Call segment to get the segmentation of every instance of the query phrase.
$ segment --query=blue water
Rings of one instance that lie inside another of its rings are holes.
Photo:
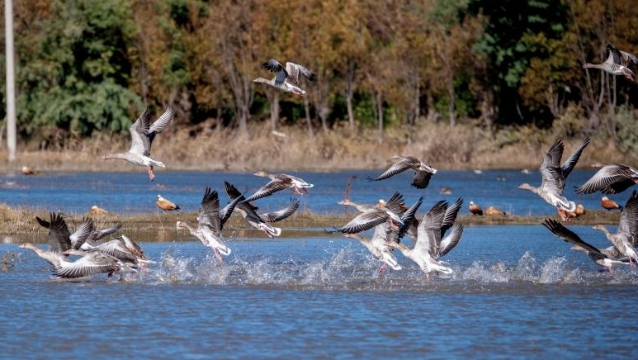
[[[11,206],[26,206],[49,211],[61,210],[70,214],[81,214],[86,212],[94,205],[122,214],[149,213],[157,211],[155,204],[156,196],[160,194],[178,204],[186,211],[197,211],[206,186],[218,190],[223,204],[227,199],[224,189],[224,181],[228,181],[242,191],[250,194],[267,183],[268,179],[245,173],[207,172],[158,172],[155,182],[149,182],[143,171],[127,173],[47,173],[37,176],[25,176],[13,174],[0,174],[0,201]],[[383,181],[369,182],[366,177],[379,175],[381,171],[348,171],[332,173],[292,173],[315,185],[307,195],[302,196],[302,208],[318,213],[333,213],[344,209],[337,202],[343,199],[348,178],[353,175],[358,177],[352,184],[350,196],[353,201],[361,203],[375,203],[381,198],[388,200],[397,189],[404,195],[407,202],[412,203],[420,196],[424,196],[428,205],[440,200],[455,201],[459,196],[465,200],[464,213],[467,213],[467,205],[471,200],[485,208],[490,205],[495,206],[512,215],[551,215],[556,211],[530,191],[518,189],[520,183],[527,182],[535,186],[540,185],[540,173],[523,174],[519,171],[485,171],[479,174],[469,171],[441,171],[435,174],[428,189],[420,190],[410,186],[412,174],[405,172]],[[574,187],[583,184],[596,170],[577,170],[570,174],[565,191],[566,197],[591,209],[600,209],[600,195],[575,195]],[[277,209],[287,205],[292,195],[290,191],[283,191],[273,196],[257,200],[254,204],[265,210]],[[440,190],[445,187],[452,189],[452,195],[441,195]],[[625,199],[622,195],[611,197],[624,204]]]
[[[63,281],[53,278],[47,264],[32,252],[18,248],[18,244],[0,244],[0,253],[12,266],[0,273],[0,332],[2,339],[0,359],[78,358],[239,359],[268,358],[425,358],[466,359],[629,358],[638,354],[634,341],[638,330],[634,313],[638,281],[638,268],[626,266],[605,274],[584,254],[569,250],[569,245],[539,226],[467,226],[459,245],[444,258],[455,272],[449,275],[432,275],[429,281],[413,263],[397,253],[403,271],[389,271],[379,277],[379,263],[358,242],[335,235],[273,239],[236,237],[234,231],[225,229],[232,252],[221,265],[199,242],[140,243],[153,263],[148,271],[109,278],[104,275],[78,281]],[[224,179],[251,193],[266,180],[246,173],[158,172],[156,183],[148,183],[145,173],[113,173],[45,174],[33,177],[0,175],[0,199],[10,205],[83,214],[94,204],[119,213],[155,213],[154,203],[157,192],[179,203],[186,211],[196,211],[206,185],[223,191]],[[327,174],[308,173],[296,174],[316,185],[301,201],[309,210],[324,213],[343,211],[335,202],[343,198],[346,181],[352,173],[359,177],[352,185],[351,199],[370,204],[400,189],[409,203],[424,194],[426,207],[441,199],[465,198],[464,212],[469,201],[497,206],[516,215],[553,215],[555,210],[531,193],[516,188],[522,182],[539,183],[539,175],[510,171],[438,172],[425,192],[409,187],[410,176],[405,173],[383,182],[367,182],[364,177],[378,173],[353,171]],[[602,234],[587,226],[569,227],[596,247],[610,246]],[[257,202],[264,209],[285,205],[291,195],[287,191]],[[575,196],[570,188],[567,196],[589,208],[598,208],[599,195]],[[567,186],[582,184],[594,171],[574,171]],[[439,195],[440,187],[452,187],[453,195]],[[14,234],[13,240],[29,239],[29,234]]]
[[[231,237],[227,242],[234,252],[221,265],[199,242],[141,243],[150,258],[156,261],[147,272],[127,275],[123,280],[101,276],[74,282],[53,280],[45,261],[15,245],[0,244],[0,254],[19,253],[12,269],[0,275],[2,285],[0,331],[3,335],[2,358],[242,358],[513,358],[627,358],[635,355],[636,326],[634,313],[638,270],[627,266],[604,274],[585,255],[573,251],[541,226],[468,227],[459,245],[446,259],[455,272],[450,275],[434,275],[428,281],[416,266],[398,253],[403,269],[378,276],[379,263],[356,241],[340,237],[269,240]],[[607,241],[589,227],[575,225],[572,229],[599,247]]]

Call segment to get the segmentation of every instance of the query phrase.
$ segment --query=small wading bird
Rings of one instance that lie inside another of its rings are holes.
[[[226,222],[232,213],[239,200],[235,199],[228,204],[224,208],[220,209],[219,197],[217,191],[213,191],[208,187],[206,187],[204,196],[201,201],[197,219],[198,223],[197,228],[194,228],[184,221],[180,220],[176,222],[176,228],[184,228],[188,229],[191,235],[199,239],[204,246],[209,247],[213,250],[215,255],[220,262],[223,261],[221,255],[227,256],[231,254],[231,249],[223,243],[222,236],[223,227]]]
[[[593,261],[598,265],[604,267],[607,271],[611,271],[614,266],[618,266],[629,263],[626,258],[621,260],[614,256],[610,256],[609,250],[605,249],[601,250],[583,241],[577,234],[563,226],[560,222],[550,219],[546,219],[542,223],[549,231],[559,238],[574,245],[571,249],[574,250],[586,253],[592,261]]]
[[[638,171],[632,167],[624,164],[613,164],[601,167],[594,175],[575,191],[579,194],[590,194],[599,191],[605,194],[616,194],[624,191],[638,182]]]
[[[165,211],[167,211],[180,210],[181,208],[177,205],[171,201],[165,198],[158,194],[157,197],[156,203],[157,207]]]
[[[314,185],[309,183],[298,177],[286,174],[270,174],[263,171],[259,171],[253,174],[262,177],[267,177],[272,180],[259,189],[254,194],[242,201],[247,202],[251,202],[271,195],[277,192],[290,188],[293,190],[293,194],[303,195],[308,193],[308,189],[312,188]]]
[[[484,214],[482,208],[477,204],[472,201],[470,201],[469,204],[469,211],[474,215],[482,216]]]
[[[150,110],[147,108],[145,112],[141,115],[129,129],[131,136],[131,146],[128,152],[107,154],[103,155],[102,160],[113,159],[121,159],[140,166],[146,166],[150,181],[153,181],[155,177],[153,170],[153,166],[166,167],[162,162],[155,160],[150,157],[150,149],[155,136],[160,133],[166,128],[173,118],[174,110],[169,107],[151,126],[150,121]]]
[[[605,209],[609,211],[613,210],[618,209],[622,211],[622,206],[618,204],[618,203],[604,195],[601,199],[601,206]]]
[[[315,75],[304,66],[290,62],[287,62],[285,67],[275,59],[270,59],[270,60],[262,64],[262,67],[276,73],[275,77],[269,80],[261,77],[254,79],[253,82],[264,83],[281,90],[285,92],[289,92],[301,96],[305,95],[306,91],[297,86],[301,75],[312,81],[315,79]]]
[[[527,183],[520,184],[519,188],[532,191],[548,203],[557,208],[558,213],[565,222],[569,217],[565,216],[566,212],[574,213],[576,209],[576,203],[568,200],[563,194],[566,179],[571,172],[578,161],[584,148],[591,142],[588,136],[581,144],[562,165],[560,163],[564,149],[563,143],[560,139],[556,139],[545,155],[540,168],[542,179],[542,184],[538,187],[534,187]]]
[[[635,81],[635,75],[633,71],[627,67],[631,64],[638,65],[638,58],[634,55],[630,53],[618,50],[616,47],[611,44],[607,44],[606,50],[609,51],[609,55],[605,61],[599,64],[585,63],[582,68],[593,68],[602,70],[613,75],[622,75],[627,79],[631,81]]]
[[[428,185],[433,174],[437,173],[437,170],[420,160],[411,156],[406,156],[396,155],[389,159],[394,160],[394,164],[383,173],[376,178],[368,177],[368,181],[378,181],[383,180],[410,169],[415,171],[412,184],[411,185],[419,189],[425,189]]]

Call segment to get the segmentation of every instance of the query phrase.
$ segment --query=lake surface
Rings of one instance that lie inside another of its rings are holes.
[[[0,174],[0,201],[11,206],[25,206],[48,211],[60,210],[70,214],[84,214],[94,205],[122,214],[152,213],[158,211],[155,204],[156,196],[160,194],[178,204],[186,211],[197,211],[206,186],[219,190],[222,204],[227,202],[223,181],[227,181],[249,194],[267,183],[268,179],[244,173],[208,172],[167,172],[159,170],[155,182],[149,182],[145,171],[126,173],[46,173],[36,176],[23,176],[19,174]],[[465,201],[462,213],[468,213],[467,205],[471,200],[485,208],[490,205],[495,206],[512,215],[555,215],[555,210],[530,191],[518,189],[520,183],[527,182],[535,186],[540,185],[541,176],[537,171],[527,174],[517,171],[484,171],[478,174],[472,171],[441,171],[434,175],[428,188],[423,190],[411,187],[411,171],[402,173],[384,181],[372,182],[365,180],[370,176],[378,176],[382,171],[346,171],[333,173],[291,173],[315,185],[308,194],[301,197],[302,207],[317,213],[331,213],[343,211],[343,207],[337,204],[344,196],[349,176],[358,176],[353,182],[350,194],[351,200],[360,203],[375,203],[381,198],[388,200],[395,191],[400,191],[408,203],[414,203],[420,195],[425,197],[425,206],[430,206],[439,200],[447,200],[451,203],[461,196]],[[574,187],[582,184],[595,173],[595,169],[573,171],[568,178],[565,194],[568,198],[590,209],[600,209],[600,195],[575,195]],[[265,210],[277,209],[287,205],[292,195],[290,191],[283,191],[273,196],[257,200],[254,204]],[[611,197],[624,204],[629,195],[621,194]],[[439,192],[445,187],[452,190],[452,195],[444,195]]]
[[[358,242],[338,236],[274,239],[229,237],[227,243],[233,251],[221,265],[199,242],[140,243],[154,263],[148,271],[109,278],[103,275],[78,281],[62,281],[52,278],[48,265],[31,251],[22,250],[15,244],[0,244],[0,256],[15,254],[10,270],[0,273],[0,332],[3,336],[0,358],[14,359],[71,358],[109,359],[114,358],[200,359],[309,358],[442,358],[536,359],[559,358],[629,358],[638,354],[635,343],[638,327],[634,313],[638,281],[638,268],[626,266],[605,274],[583,254],[569,250],[570,246],[539,226],[467,226],[459,245],[444,258],[455,272],[449,275],[432,275],[429,281],[412,262],[397,253],[403,270],[378,275],[379,263]],[[181,173],[159,172],[156,180],[166,185],[160,189],[147,182],[145,173],[69,174],[47,174],[36,177],[1,177],[3,201],[13,205],[81,213],[94,204],[123,213],[155,212],[154,202],[157,192],[180,203],[185,210],[196,211],[206,184],[223,191],[223,179],[252,192],[266,180],[251,175],[224,173]],[[428,209],[436,200],[463,197],[467,203],[472,200],[485,206],[492,204],[517,214],[554,214],[554,210],[530,193],[516,188],[522,181],[538,184],[540,175],[504,172],[456,172],[436,174],[426,191],[409,188],[410,176],[397,176],[389,182],[368,183],[364,177],[378,172],[351,172],[359,176],[351,191],[352,200],[370,204],[399,188],[410,204],[422,193]],[[342,198],[349,172],[332,174],[298,174],[316,186],[303,198],[307,207],[316,212],[343,211],[335,203]],[[610,246],[602,234],[587,226],[569,226],[595,247]],[[287,204],[290,193],[278,194],[259,202],[265,208]],[[583,183],[593,172],[573,172],[567,187]],[[571,197],[591,208],[598,206],[599,196]],[[453,195],[445,196],[438,193],[441,186],[452,187]],[[506,181],[496,181],[496,176],[504,176]]]
[[[9,358],[275,358],[523,358],[628,358],[635,354],[636,322],[634,314],[638,270],[627,267],[603,274],[585,255],[568,250],[568,246],[540,226],[468,227],[460,244],[446,258],[455,273],[426,280],[418,268],[399,254],[398,258],[404,269],[378,276],[379,265],[359,243],[341,237],[274,240],[250,239],[228,239],[233,252],[222,265],[200,243],[142,243],[146,253],[157,262],[146,272],[126,276],[124,280],[102,276],[74,282],[51,279],[47,265],[33,253],[20,250],[16,245],[0,245],[0,253],[19,252],[14,268],[2,276],[0,331],[3,335],[2,357]],[[576,231],[600,247],[606,243],[589,227],[574,227]]]

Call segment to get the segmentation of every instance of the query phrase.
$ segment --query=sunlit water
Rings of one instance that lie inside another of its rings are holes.
[[[149,182],[144,169],[138,172],[122,173],[46,173],[35,176],[23,176],[19,174],[0,174],[0,201],[11,206],[26,206],[42,210],[53,211],[61,210],[70,214],[85,214],[93,204],[121,214],[150,213],[157,211],[155,203],[158,193],[180,205],[185,211],[197,211],[206,186],[220,191],[222,203],[228,201],[224,189],[224,181],[228,181],[239,189],[250,194],[267,183],[268,179],[255,176],[249,173],[207,172],[174,172],[158,170],[155,182]],[[292,173],[315,185],[308,194],[301,197],[302,208],[321,214],[343,211],[337,202],[343,199],[349,176],[356,176],[351,189],[351,200],[361,203],[376,203],[380,198],[387,199],[398,189],[410,204],[423,195],[430,206],[439,199],[453,202],[460,196],[466,201],[461,213],[467,213],[467,204],[471,200],[485,208],[490,205],[495,206],[510,214],[517,215],[546,215],[555,214],[555,210],[530,191],[517,189],[521,183],[526,182],[536,186],[540,185],[541,177],[537,171],[527,174],[512,170],[475,172],[471,171],[441,171],[434,175],[428,188],[424,190],[411,187],[412,171],[407,171],[383,181],[369,182],[365,178],[378,176],[382,171],[363,171],[354,170],[332,173]],[[565,194],[569,199],[584,204],[587,209],[599,209],[600,195],[583,196],[575,194],[574,187],[582,184],[594,173],[595,169],[573,171],[566,184]],[[273,210],[286,206],[292,195],[290,191],[284,191],[273,196],[254,201],[263,210]],[[612,196],[622,204],[626,200],[626,196]],[[445,195],[440,193],[442,188],[449,188],[453,193]]]
[[[245,358],[471,358],[503,359],[520,358],[628,358],[637,355],[635,342],[638,326],[634,315],[638,269],[627,266],[605,274],[583,254],[568,250],[569,246],[540,226],[467,227],[459,246],[445,258],[454,270],[453,275],[434,275],[429,279],[407,259],[398,254],[403,270],[378,275],[379,263],[356,241],[339,237],[269,240],[236,238],[227,239],[233,253],[221,264],[200,243],[141,243],[147,254],[156,262],[145,272],[109,278],[103,275],[79,281],[62,281],[52,278],[46,263],[33,253],[11,245],[0,245],[0,254],[17,253],[12,269],[0,274],[2,358]],[[576,226],[572,228],[596,246],[606,246],[606,240],[589,227]]]

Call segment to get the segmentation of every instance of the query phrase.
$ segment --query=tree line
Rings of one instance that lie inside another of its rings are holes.
[[[308,133],[355,130],[356,124],[378,128],[380,139],[386,126],[414,127],[423,119],[447,122],[454,127],[461,118],[480,119],[480,125],[490,129],[512,125],[547,127],[568,113],[588,119],[581,131],[590,132],[602,129],[615,136],[635,136],[617,132],[638,99],[636,83],[581,67],[586,62],[603,62],[607,42],[625,51],[638,53],[638,7],[630,0],[401,0],[254,0],[22,0],[14,3],[19,133],[23,138],[39,137],[62,131],[63,136],[88,136],[97,131],[124,132],[145,106],[161,109],[169,104],[177,109],[177,126],[211,121],[218,128],[234,128],[245,134],[250,121],[270,121],[273,127],[296,123],[307,127]],[[259,65],[271,58],[303,64],[317,75],[315,81],[300,84],[308,93],[302,99],[252,82],[253,78],[273,76]]]

